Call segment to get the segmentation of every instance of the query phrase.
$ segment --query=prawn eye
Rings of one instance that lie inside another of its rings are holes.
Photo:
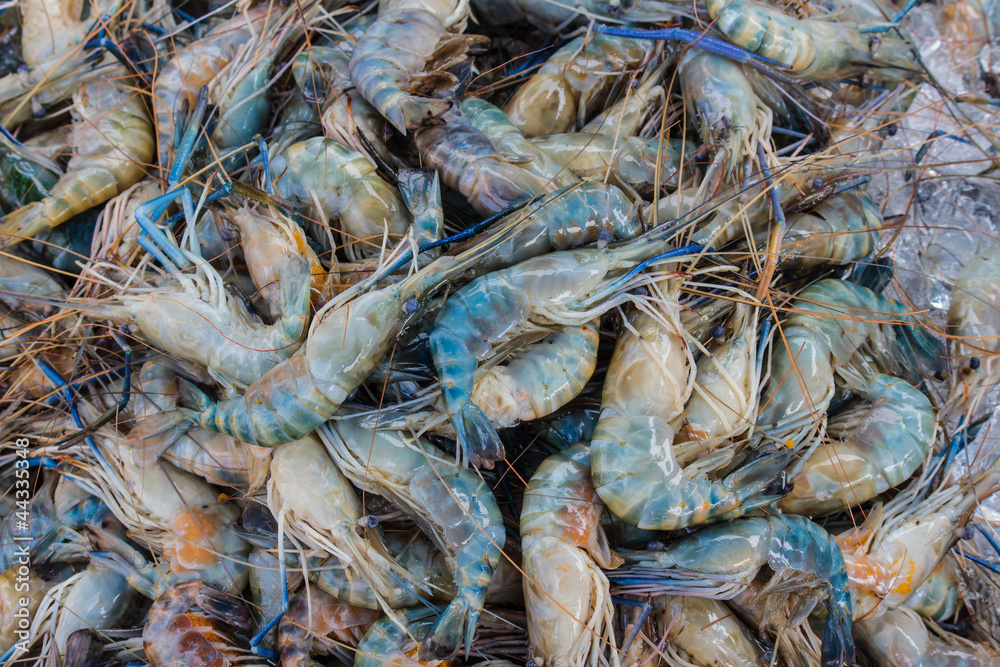
[[[821,189],[824,185],[824,178],[818,177],[813,180],[812,185],[815,190]]]
[[[419,306],[418,300],[412,298],[403,303],[403,311],[407,314],[412,314],[416,312]]]
[[[962,538],[964,540],[971,540],[974,536],[974,531],[971,526],[967,526],[964,531]]]
[[[725,335],[725,329],[722,325],[717,325],[712,328],[711,333],[712,337],[718,339],[722,339]]]
[[[888,136],[895,136],[898,130],[898,126],[894,123],[887,126],[886,131]]]
[[[599,242],[611,242],[613,239],[613,235],[611,231],[605,229],[599,232],[598,237],[597,236]]]
[[[975,370],[979,369],[981,363],[978,357],[972,356],[969,361],[969,365],[970,369]]]
[[[371,529],[378,527],[379,523],[378,517],[371,515],[366,515],[364,519],[364,524],[366,528]]]

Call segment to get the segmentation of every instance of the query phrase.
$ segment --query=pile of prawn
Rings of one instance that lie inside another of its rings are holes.
[[[0,168],[0,663],[57,666],[523,665],[527,667],[1000,665],[1000,537],[997,532],[1000,449],[991,435],[1000,382],[1000,247],[993,237],[946,281],[947,309],[911,298],[893,256],[913,229],[878,182],[905,173],[902,192],[940,176],[925,158],[934,140],[984,146],[977,183],[988,183],[1000,155],[991,124],[968,116],[996,105],[1000,4],[942,0],[932,10],[979,94],[948,92],[925,65],[905,7],[881,0],[792,5],[772,0],[543,0],[215,1],[193,8],[157,0],[17,0],[0,9]],[[895,135],[934,89],[955,126],[911,147]]]

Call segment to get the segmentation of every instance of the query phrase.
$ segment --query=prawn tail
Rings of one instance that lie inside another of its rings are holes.
[[[45,205],[41,202],[34,202],[18,209],[0,219],[0,247],[11,247],[23,241],[31,239],[40,233],[55,226],[50,223],[45,213]]]
[[[729,474],[722,482],[722,486],[740,499],[740,506],[743,513],[765,506],[781,498],[792,490],[784,473],[792,458],[792,450],[784,449],[758,458],[746,464]]]
[[[448,660],[455,656],[463,639],[465,643],[465,650],[467,655],[475,631],[478,612],[472,608],[468,600],[458,596],[449,604],[421,645],[418,656],[421,661],[440,660]]]
[[[387,117],[394,126],[404,131],[434,124],[454,106],[451,101],[404,95],[398,102],[395,108],[391,107],[387,110],[393,118]],[[402,124],[402,129],[396,124]]]
[[[825,667],[838,667],[855,663],[855,648],[852,636],[852,619],[849,610],[847,612],[839,605],[834,604],[828,601],[828,614],[822,637],[821,664]]]
[[[282,665],[288,665],[296,667],[322,667],[322,664],[311,659],[308,653],[299,648],[288,648],[286,647],[281,649],[280,660]]]
[[[911,375],[913,383],[919,382],[921,376],[944,372],[947,366],[947,355],[943,341],[932,331],[919,324],[912,325],[899,325],[895,327],[898,336],[897,341],[900,357],[903,361],[901,370],[917,368],[920,375],[913,375],[912,370],[906,373]]]
[[[191,406],[190,410],[180,409],[183,413],[202,413],[212,408],[214,404],[210,397],[189,381],[183,378],[178,377],[176,380],[179,396],[187,405]]]
[[[469,402],[464,404],[453,423],[457,432],[458,440],[471,465],[488,469],[492,469],[495,461],[503,459],[505,452],[503,444],[488,418],[479,407],[473,403]]]
[[[312,279],[312,272],[309,263],[303,258],[292,253],[286,253],[282,261],[282,265],[279,277],[279,304],[283,328],[289,339],[296,340],[302,338],[309,316]]]
[[[194,425],[191,419],[178,411],[169,411],[156,414],[138,423],[129,433],[126,437],[126,444],[133,447],[133,457],[139,468],[149,468]]]
[[[87,629],[73,632],[67,639],[65,651],[65,664],[70,665],[95,665],[100,663],[104,648],[104,644],[95,633]]]
[[[247,428],[249,420],[249,416],[238,410],[239,405],[235,406],[240,414],[232,415],[222,404],[214,402],[209,396],[191,382],[183,378],[177,378],[176,382],[180,398],[188,407],[178,407],[177,411],[181,417],[189,420],[211,430],[228,435],[252,444],[257,444],[252,429]],[[224,401],[224,403],[232,405],[233,401]]]

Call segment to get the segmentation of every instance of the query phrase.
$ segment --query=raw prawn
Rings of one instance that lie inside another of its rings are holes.
[[[73,110],[76,128],[72,139],[73,155],[64,174],[44,199],[24,206],[4,217],[0,224],[0,244],[9,247],[60,225],[75,215],[104,202],[125,190],[143,178],[152,159],[154,146],[153,130],[140,97],[132,91],[111,83],[102,82],[85,85],[75,96]]]

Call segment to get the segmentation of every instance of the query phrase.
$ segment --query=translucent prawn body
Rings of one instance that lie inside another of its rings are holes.
[[[0,243],[9,247],[60,225],[75,215],[105,202],[139,181],[145,176],[144,166],[152,162],[154,145],[152,127],[141,98],[133,92],[113,83],[101,82],[87,85],[74,96],[75,130],[72,139],[74,152],[66,171],[44,199],[27,205],[4,217],[0,225]]]
[[[183,105],[193,109],[202,86],[209,85],[236,56],[240,48],[260,32],[268,19],[267,8],[255,8],[215,25],[204,37],[176,51],[157,76],[153,86],[153,113],[155,122],[157,151],[160,168],[165,174],[174,163],[176,155],[175,137],[179,137],[183,126]]]
[[[650,196],[656,187],[656,169],[659,161],[661,183],[667,188],[676,188],[682,160],[681,143],[675,139],[661,142],[659,138],[619,137],[612,134],[593,134],[581,132],[560,134],[533,139],[532,143],[544,151],[575,175],[584,179],[603,179],[609,176],[609,182],[626,192],[644,196]]]
[[[161,349],[206,368],[225,383],[238,387],[248,386],[299,349],[309,316],[310,270],[304,259],[287,253],[282,262],[278,299],[281,315],[272,325],[265,325],[247,312],[246,308],[223,289],[220,278],[211,267],[206,267],[202,276],[188,276],[177,279],[180,284],[169,284],[162,287],[144,287],[122,292],[110,299],[84,308],[90,317],[104,317],[132,327],[138,336]]]
[[[959,667],[994,667],[1000,663],[1000,656],[995,651],[939,628],[933,634],[918,615],[904,606],[873,619],[857,622],[855,630],[859,645],[865,652],[886,664],[897,665],[937,665]]]
[[[808,80],[834,80],[862,72],[867,68],[892,67],[909,68],[909,45],[901,39],[877,37],[861,32],[858,25],[846,24],[818,19],[799,19],[755,0],[708,0],[705,5],[720,30],[736,44],[756,54],[784,64],[795,75]]]
[[[440,312],[430,339],[430,349],[440,379],[443,402],[464,453],[472,464],[490,466],[503,456],[503,445],[482,410],[471,401],[476,367],[488,354],[492,346],[509,338],[542,332],[557,326],[578,325],[591,319],[598,313],[584,305],[591,295],[616,284],[611,276],[633,263],[629,258],[647,253],[657,244],[641,244],[637,241],[617,249],[573,250],[552,253],[524,261],[512,267],[481,276],[462,288]],[[614,297],[597,306],[600,313],[609,308],[614,301]]]
[[[668,546],[663,551],[623,553],[628,567],[610,575],[613,581],[621,581],[622,592],[660,591],[728,600],[743,591],[766,563],[775,574],[757,595],[762,601],[773,595],[774,609],[787,605],[789,591],[799,591],[807,599],[797,602],[796,618],[803,620],[817,603],[823,602],[827,612],[823,630],[821,665],[833,667],[854,661],[854,644],[851,633],[853,610],[847,567],[837,540],[818,525],[802,517],[774,514],[762,517],[748,517],[705,528]]]
[[[504,109],[509,119],[527,138],[570,131],[584,126],[593,109],[609,95],[618,78],[639,67],[649,56],[652,45],[651,41],[597,35],[576,38],[553,54],[528,81],[524,83]]]
[[[824,280],[804,289],[793,303],[793,310],[782,326],[782,341],[772,352],[769,384],[762,397],[757,424],[774,438],[808,427],[824,416],[833,396],[835,373],[847,373],[848,362],[861,347],[867,344],[882,367],[905,376],[919,368],[934,368],[939,365],[943,348],[939,340],[921,328],[905,306],[861,286],[838,280]]]
[[[600,520],[603,507],[590,479],[590,452],[586,444],[580,444],[545,459],[527,485],[520,522],[525,603],[528,620],[528,632],[533,654],[547,665],[581,667],[597,660],[605,650],[609,650],[611,664],[618,665],[615,639],[610,628],[612,609],[608,580],[598,567],[616,567],[622,560],[610,547]]]
[[[759,144],[769,139],[772,122],[772,110],[758,98],[744,69],[743,65],[709,52],[693,49],[685,55],[678,67],[679,79],[699,122],[699,131],[703,144],[714,149],[727,177],[732,178],[747,158],[755,158]]]
[[[966,363],[954,372],[956,383],[949,400],[949,410],[968,412],[975,410],[993,384],[998,368],[997,353],[1000,349],[1000,293],[994,279],[1000,269],[1000,252],[993,250],[974,257],[969,260],[956,281],[948,314],[949,335],[953,337],[955,354]]]
[[[372,164],[357,151],[331,139],[317,137],[292,145],[270,163],[277,193],[303,209],[307,216],[316,221],[337,220],[349,256],[354,259],[370,256],[380,251],[385,233],[395,240],[408,233],[411,222],[409,213],[398,191],[377,175]]]
[[[495,147],[483,132],[464,115],[454,109],[442,116],[443,123],[423,128],[415,133],[414,141],[424,161],[438,171],[442,183],[462,193],[476,210],[483,215],[491,215],[547,191],[556,189],[546,179],[520,167],[522,156],[509,154]]]
[[[785,263],[790,271],[803,272],[820,266],[844,264],[860,260],[871,255],[881,237],[882,216],[878,208],[867,195],[849,191],[823,200],[812,211],[790,215],[784,243],[790,251]]]
[[[417,96],[418,78],[439,53],[448,54],[452,59],[458,43],[476,43],[475,37],[459,34],[464,28],[469,9],[468,0],[435,0],[429,3],[410,0],[390,0],[380,5],[379,18],[366,32],[352,52],[350,64],[350,75],[362,96],[370,103],[398,130],[404,133],[441,115],[451,106],[448,101]],[[431,68],[445,70],[454,64],[449,58]]]
[[[372,433],[345,419],[329,428],[322,429],[321,434],[335,461],[350,479],[360,487],[392,500],[418,523],[446,556],[454,573],[454,587],[457,594],[422,643],[421,658],[449,658],[454,656],[463,642],[468,654],[478,618],[484,604],[487,588],[500,559],[505,540],[499,508],[489,488],[470,471],[464,470],[425,441],[408,439],[403,433],[383,430]]]
[[[723,664],[735,667],[756,667],[763,654],[750,633],[723,602],[690,596],[668,596],[664,603],[663,626],[668,629],[669,651],[698,664]]]
[[[927,397],[904,380],[884,375],[877,375],[868,383],[865,403],[842,417],[834,417],[827,423],[827,433],[833,442],[819,444],[791,480],[793,487],[790,493],[779,501],[779,506],[784,512],[814,516],[831,514],[867,501],[907,480],[925,460],[930,453],[935,437],[935,413]]]

